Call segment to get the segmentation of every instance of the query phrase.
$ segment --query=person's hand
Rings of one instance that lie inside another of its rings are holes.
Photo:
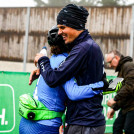
[[[33,81],[37,79],[38,78],[40,73],[40,69],[35,69],[37,70],[32,71],[29,78],[29,85],[31,85]]]
[[[63,125],[61,125],[59,129],[59,134],[63,134]]]
[[[114,109],[110,109],[107,114],[108,119],[113,118],[115,112]]]
[[[109,107],[113,107],[111,106],[116,103],[116,100],[115,102],[113,98],[109,100],[108,100],[107,104]]]
[[[34,63],[36,67],[39,59],[40,58],[44,56],[44,54],[38,53],[37,53],[35,57],[34,62]]]

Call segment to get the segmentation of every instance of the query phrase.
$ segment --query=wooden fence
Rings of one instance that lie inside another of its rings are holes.
[[[104,54],[113,49],[117,49],[122,53],[125,55],[129,55],[130,43],[131,19],[132,21],[132,7],[128,6],[129,7],[86,7],[90,14],[87,21],[86,28],[87,28],[94,39],[100,46],[102,50],[103,54]],[[16,60],[21,61],[23,60],[24,50],[25,30],[26,24],[27,8],[0,8],[0,60]],[[61,8],[47,8],[42,7],[38,8],[36,7],[34,8],[30,8],[30,21],[29,28],[28,49],[27,62],[33,61],[35,54],[40,51],[43,46],[47,46],[48,50],[48,54],[50,55],[49,50],[50,49],[47,42],[46,37],[48,30],[54,25],[56,25],[56,19],[57,15]]]

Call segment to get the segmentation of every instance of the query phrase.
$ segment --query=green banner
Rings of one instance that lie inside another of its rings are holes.
[[[0,70],[0,133],[6,133],[15,134],[19,134],[19,124],[21,117],[18,113],[18,108],[19,102],[18,104],[19,98],[19,96],[25,93],[33,93],[34,89],[35,89],[36,81],[30,86],[28,85],[29,77],[30,74],[29,73],[13,72],[1,72]]]
[[[35,80],[31,86],[28,85],[30,73],[16,72],[6,72],[0,71],[0,133],[6,133],[15,134],[19,134],[19,124],[21,117],[18,113],[19,100],[19,96],[25,93],[33,93],[34,90],[36,85],[36,81]],[[108,111],[110,108],[106,105],[108,100],[111,98],[115,97],[115,93],[112,94],[110,94],[104,95],[103,102],[104,109],[103,111],[106,118],[106,133],[111,133],[112,131],[112,129],[113,123],[118,114],[118,112],[117,111],[113,119],[107,119],[106,115]],[[108,76],[108,79],[115,78],[114,76]]]
[[[115,119],[116,119],[118,115],[118,111],[116,111],[113,118],[109,119],[107,117],[107,113],[110,109],[111,108],[107,106],[107,101],[112,98],[116,95],[116,93],[113,93],[105,95],[103,97],[103,102],[102,103],[103,107],[103,111],[106,121],[106,128],[105,132],[107,133],[111,133],[112,131],[113,123]]]
[[[103,101],[102,102],[103,108],[103,112],[105,117],[106,123],[106,128],[105,132],[108,133],[109,133],[113,132],[112,128],[113,130],[113,123],[116,118],[117,118],[118,112],[119,111],[116,111],[113,118],[109,119],[107,117],[107,113],[110,109],[111,108],[107,106],[107,101],[112,98],[117,94],[115,93],[110,93],[112,94],[107,94],[103,96]],[[113,79],[117,77],[114,76],[107,76],[107,79],[110,79],[108,80]]]

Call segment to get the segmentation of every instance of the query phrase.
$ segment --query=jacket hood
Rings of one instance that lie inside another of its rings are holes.
[[[121,70],[121,66],[125,63],[129,61],[130,62],[134,61],[133,60],[130,56],[125,56],[125,57],[122,55],[119,62],[118,66],[116,68],[115,72],[117,72]]]

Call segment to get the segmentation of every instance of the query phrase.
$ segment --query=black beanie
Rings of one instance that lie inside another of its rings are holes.
[[[77,30],[83,30],[85,29],[85,25],[87,21],[87,18],[89,14],[88,12],[84,7],[75,5],[76,4],[69,4],[63,8],[59,13],[57,17],[57,26],[58,24],[67,26]]]

